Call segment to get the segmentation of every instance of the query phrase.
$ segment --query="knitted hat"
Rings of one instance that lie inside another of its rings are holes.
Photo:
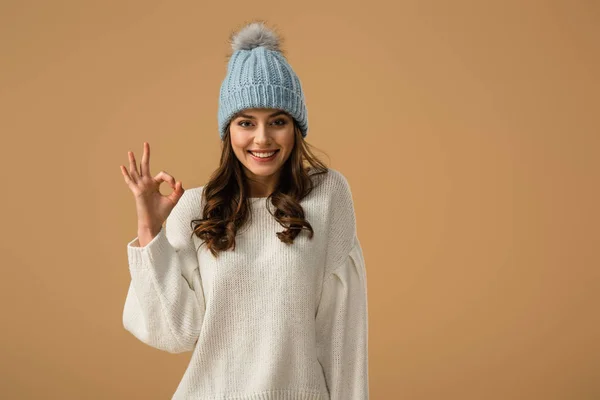
[[[251,108],[271,108],[285,110],[296,120],[304,138],[308,131],[308,122],[304,96],[299,78],[288,63],[279,47],[280,43],[278,36],[261,22],[254,22],[247,25],[231,37],[231,43],[233,52],[229,60],[227,68],[227,74],[221,85],[220,92],[218,115],[218,122],[221,140],[224,139],[225,131],[233,115],[244,109]]]

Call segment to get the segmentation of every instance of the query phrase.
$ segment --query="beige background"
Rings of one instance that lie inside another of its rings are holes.
[[[309,141],[330,166],[343,172],[351,184],[368,272],[371,399],[600,399],[600,278],[598,253],[600,144],[598,116],[600,7],[597,1],[434,1],[304,2],[4,1],[0,10],[0,113],[3,229],[2,236],[0,399],[170,399],[192,353],[174,355],[147,347],[123,329],[121,319],[129,278],[125,244],[136,236],[135,204],[119,170],[131,149],[141,159],[142,141],[151,143],[153,171],[166,170],[189,187],[202,186],[217,164],[220,151],[216,119],[219,87],[225,74],[228,33],[250,19],[263,18],[280,28],[289,60],[303,82],[309,113]]]

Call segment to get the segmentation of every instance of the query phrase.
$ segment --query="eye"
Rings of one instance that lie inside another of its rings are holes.
[[[282,118],[279,118],[275,120],[274,119],[273,123],[278,126],[282,126],[287,124],[287,122],[286,120]],[[250,123],[251,125],[251,121],[245,120],[243,120],[238,122],[238,125],[243,127],[247,127],[250,125],[245,125],[245,123]]]

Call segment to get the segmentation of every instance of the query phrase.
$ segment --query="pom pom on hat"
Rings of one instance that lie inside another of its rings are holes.
[[[261,22],[254,22],[245,26],[238,32],[233,35],[231,39],[231,45],[234,52],[240,50],[251,50],[254,48],[262,46],[269,50],[281,52],[280,45],[280,39],[274,31],[265,26],[265,24]]]

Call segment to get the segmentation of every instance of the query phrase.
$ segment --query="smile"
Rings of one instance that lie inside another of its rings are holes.
[[[268,152],[260,152],[254,153],[256,152],[248,151],[248,152],[253,158],[254,159],[258,161],[269,161],[274,159],[276,155],[279,151],[279,149],[274,151]]]

